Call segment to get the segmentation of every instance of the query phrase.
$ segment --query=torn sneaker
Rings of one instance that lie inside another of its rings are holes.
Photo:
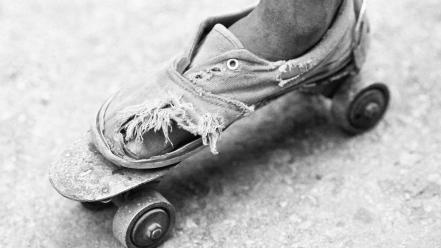
[[[120,91],[104,103],[99,111],[92,130],[97,149],[109,160],[119,166],[138,169],[151,169],[176,164],[205,146],[209,147],[212,153],[217,154],[216,145],[221,135],[231,124],[258,109],[275,98],[294,90],[311,91],[319,87],[324,82],[335,80],[356,71],[361,67],[366,50],[368,26],[364,16],[364,5],[356,0],[344,0],[332,25],[322,40],[305,54],[292,60],[272,62],[259,57],[247,50],[235,36],[228,30],[229,26],[250,13],[251,9],[236,14],[208,19],[200,27],[189,50],[165,66],[152,73],[146,82]]]

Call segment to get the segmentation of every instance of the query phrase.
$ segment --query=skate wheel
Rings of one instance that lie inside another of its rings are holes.
[[[142,192],[136,193],[130,196],[120,207],[115,215],[113,222],[113,233],[118,240],[128,248],[149,248],[156,247],[162,243],[165,240],[172,229],[175,219],[175,211],[173,206],[161,195],[157,191],[148,190]]]
[[[101,202],[101,201],[99,202],[81,202],[82,207],[88,210],[94,211],[98,211],[103,210],[109,208],[113,206],[113,204],[111,201],[105,202]]]
[[[337,123],[342,129],[351,134],[359,134],[367,131],[375,127],[383,117],[388,107],[390,99],[390,93],[388,87],[382,83],[375,83],[359,90],[355,88],[352,81],[350,86],[343,86],[341,90],[332,98],[332,112]]]

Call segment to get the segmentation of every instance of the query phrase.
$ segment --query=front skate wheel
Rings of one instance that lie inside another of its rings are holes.
[[[175,211],[173,206],[161,195],[157,191],[147,190],[128,196],[127,199],[121,205],[115,215],[113,222],[113,232],[115,237],[127,248],[151,248],[159,246],[165,240],[172,229],[175,221]]]
[[[383,117],[386,112],[389,105],[390,97],[390,93],[388,87],[382,83],[375,83],[363,88],[358,87],[357,82],[353,82],[353,79],[348,79],[342,86],[332,99],[332,113],[337,124],[345,131],[351,134],[359,134],[367,131],[375,127]]]

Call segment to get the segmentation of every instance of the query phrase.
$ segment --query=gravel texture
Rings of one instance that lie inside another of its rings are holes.
[[[330,123],[327,112],[309,99],[293,94],[283,98],[236,125],[224,136],[220,146],[221,155],[214,157],[204,152],[187,161],[160,185],[160,191],[177,207],[177,225],[164,247],[287,247],[302,248],[327,247],[346,248],[383,247],[430,248],[441,247],[441,111],[440,83],[441,73],[441,3],[437,0],[408,0],[392,1],[370,0],[369,7],[373,31],[373,40],[369,68],[373,70],[372,77],[388,83],[393,91],[392,106],[384,121],[373,131],[358,137],[348,137]],[[85,131],[99,104],[125,82],[148,80],[143,73],[181,51],[198,23],[204,16],[238,9],[254,2],[250,1],[170,0],[166,1],[24,0],[0,1],[0,236],[0,247],[121,247],[112,236],[111,225],[115,208],[96,213],[83,209],[79,204],[63,198],[52,189],[47,179],[47,170],[50,163],[63,147]]]

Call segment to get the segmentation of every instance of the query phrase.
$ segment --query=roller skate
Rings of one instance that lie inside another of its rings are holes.
[[[82,203],[88,209],[97,209],[110,205],[119,206],[113,221],[113,231],[116,238],[128,248],[147,248],[159,246],[169,235],[175,222],[175,211],[171,203],[155,191],[155,184],[187,158],[208,146],[213,154],[217,153],[217,142],[223,133],[228,131],[230,125],[256,111],[273,100],[292,91],[299,91],[328,98],[332,103],[331,111],[338,125],[348,132],[355,134],[363,133],[375,127],[386,112],[389,102],[389,89],[384,83],[368,83],[359,75],[365,60],[368,47],[369,30],[364,3],[356,0],[344,0],[335,20],[322,40],[304,55],[288,61],[269,61],[255,55],[243,47],[239,40],[229,31],[228,27],[251,12],[253,8],[233,14],[210,18],[202,23],[187,51],[153,73],[146,83],[122,90],[106,101],[100,109],[90,131],[64,152],[52,165],[50,171],[50,180],[55,189],[63,196]],[[150,157],[146,151],[152,136],[145,135],[153,132],[162,136],[166,143],[173,143],[172,147]],[[198,55],[202,40],[211,52],[205,54],[198,64],[192,63]],[[177,128],[188,138],[177,143],[169,134]]]

